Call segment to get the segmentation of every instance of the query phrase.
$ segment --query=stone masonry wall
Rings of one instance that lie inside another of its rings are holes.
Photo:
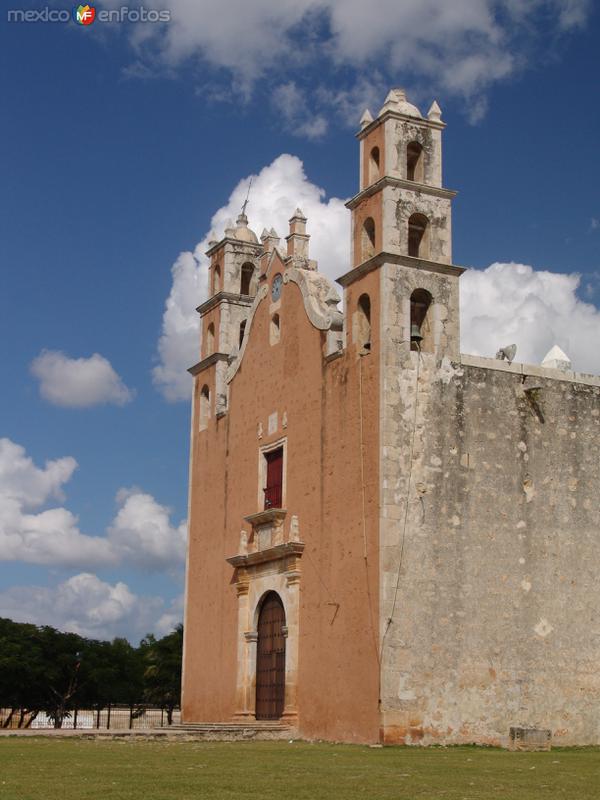
[[[524,393],[524,366],[464,357],[460,363],[408,351],[394,343],[393,325],[382,358],[387,362],[382,403],[382,483],[381,540],[382,732],[386,742],[474,742],[506,744],[510,725],[551,728],[555,745],[600,743],[600,594],[597,589],[600,549],[600,380],[583,382],[548,377],[551,371],[533,368],[540,389]],[[388,321],[394,299],[388,294]]]

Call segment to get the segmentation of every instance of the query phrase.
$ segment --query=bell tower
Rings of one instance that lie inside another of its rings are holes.
[[[255,233],[249,228],[247,216],[242,212],[237,218],[235,227],[226,228],[222,240],[209,242],[209,248],[206,253],[210,260],[208,270],[208,299],[197,309],[201,318],[201,361],[189,370],[195,378],[195,390],[201,409],[204,396],[205,414],[201,414],[200,427],[205,428],[210,417],[220,415],[227,408],[227,387],[225,377],[228,361],[237,354],[244,336],[246,321],[258,286],[259,272],[259,258],[262,248]]]
[[[386,264],[385,277],[393,282],[395,302],[394,324],[400,321],[403,342],[410,343],[411,349],[453,357],[459,354],[458,279],[463,269],[452,265],[451,203],[456,193],[442,186],[442,133],[444,128],[439,105],[434,101],[426,117],[409,101],[403,89],[391,89],[376,119],[365,110],[358,135],[360,146],[360,192],[346,204],[352,213],[352,270],[341,281],[346,287],[355,277]]]

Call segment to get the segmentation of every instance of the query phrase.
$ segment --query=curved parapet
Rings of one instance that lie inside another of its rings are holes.
[[[283,271],[283,284],[296,283],[301,293],[305,310],[309,320],[314,327],[322,331],[341,331],[343,327],[343,313],[336,307],[340,300],[339,295],[329,280],[324,276],[315,271],[289,267]],[[248,316],[244,333],[244,337],[238,353],[235,348],[230,357],[230,363],[227,370],[226,380],[228,384],[232,381],[242,362],[251,332],[254,318],[260,303],[268,297],[270,289],[268,284],[264,283],[258,290]]]
[[[334,287],[326,277],[318,272],[293,268],[288,268],[284,273],[283,278],[284,284],[292,282],[297,284],[302,294],[305,310],[310,321],[318,330],[341,330],[343,325],[343,314],[338,310],[337,305],[340,301],[340,297]]]

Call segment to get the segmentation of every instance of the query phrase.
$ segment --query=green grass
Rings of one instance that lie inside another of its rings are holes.
[[[0,740],[0,800],[165,800],[218,799],[269,800],[331,800],[442,798],[449,800],[536,800],[563,798],[570,800],[600,799],[600,748],[554,750],[547,753],[513,753],[500,750],[465,747],[441,748],[391,748],[375,749],[360,746],[275,742],[237,743],[205,743],[201,742],[53,739],[37,738],[5,738]]]

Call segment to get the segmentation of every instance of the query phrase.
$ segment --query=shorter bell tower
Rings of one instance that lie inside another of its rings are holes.
[[[246,321],[257,290],[259,278],[259,258],[262,248],[255,233],[249,228],[247,216],[242,212],[236,220],[236,225],[226,228],[222,240],[209,242],[208,299],[197,309],[201,318],[201,361],[189,370],[195,378],[197,396],[200,408],[204,408],[200,421],[201,427],[206,427],[208,419],[225,411],[227,406],[227,395],[226,372],[228,363],[238,352],[244,337]]]

